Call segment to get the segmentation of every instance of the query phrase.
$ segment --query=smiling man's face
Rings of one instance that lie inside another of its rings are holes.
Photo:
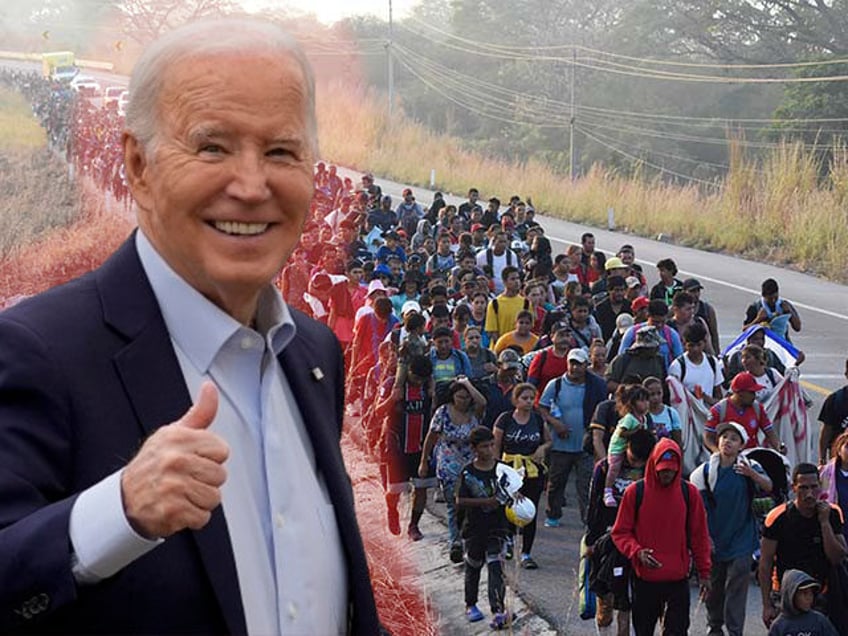
[[[313,140],[309,135],[307,85],[296,59],[260,53],[231,53],[182,60],[168,70],[159,100],[157,135],[146,153],[131,136],[125,136],[125,153],[132,190],[139,207],[139,226],[161,256],[184,279],[207,298],[244,323],[255,304],[260,290],[270,282],[297,244],[313,193]]]

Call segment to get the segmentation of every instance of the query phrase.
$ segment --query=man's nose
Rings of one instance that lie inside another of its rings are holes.
[[[268,199],[271,193],[266,172],[266,167],[261,154],[249,151],[240,153],[233,157],[231,178],[226,189],[228,196],[250,203],[259,203]]]

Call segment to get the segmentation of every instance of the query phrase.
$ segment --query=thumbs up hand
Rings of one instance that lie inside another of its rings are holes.
[[[229,447],[223,439],[208,429],[217,413],[218,403],[218,391],[213,383],[205,382],[201,387],[196,403],[178,420],[160,428],[145,441],[138,453],[126,466],[121,477],[121,490],[125,516],[135,531],[146,538],[165,538],[186,528],[199,529],[207,524],[213,511],[221,502],[220,488],[228,476],[223,465],[229,455]]]

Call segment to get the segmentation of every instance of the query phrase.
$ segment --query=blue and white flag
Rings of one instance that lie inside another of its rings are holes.
[[[800,353],[795,347],[770,329],[761,325],[753,325],[744,331],[723,351],[723,355],[728,358],[745,346],[750,335],[758,330],[762,330],[765,335],[765,348],[774,352],[784,365],[786,367],[794,366]]]

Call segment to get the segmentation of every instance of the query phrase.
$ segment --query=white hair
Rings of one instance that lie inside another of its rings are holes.
[[[313,72],[303,50],[294,38],[275,24],[255,19],[233,17],[192,22],[167,33],[146,48],[137,62],[130,77],[125,123],[127,130],[137,138],[146,152],[150,152],[155,144],[158,125],[159,101],[164,80],[170,67],[186,56],[209,56],[227,53],[270,53],[275,55],[293,57],[302,71],[307,90],[306,119],[313,156],[317,156],[317,125],[315,111],[315,85]]]

